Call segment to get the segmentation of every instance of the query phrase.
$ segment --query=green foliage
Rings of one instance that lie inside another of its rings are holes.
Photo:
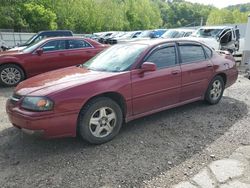
[[[250,4],[233,6],[220,10],[214,7],[200,4],[187,2],[183,0],[173,0],[169,1],[163,0],[17,0],[0,1],[0,28],[12,28],[16,31],[25,30],[29,30],[35,32],[41,30],[52,29],[67,29],[81,33],[89,33],[101,31],[116,30],[139,30],[159,28],[167,28],[200,25],[200,23],[214,25],[227,23],[246,22],[248,12],[250,9]]]
[[[227,9],[232,11],[235,10],[239,10],[241,12],[250,12],[250,3],[245,3],[247,4],[242,4],[234,5],[227,7]]]
[[[23,17],[26,21],[28,23],[29,27],[31,30],[36,32],[42,30],[52,30],[57,29],[56,16],[56,14],[50,10],[45,8],[43,5],[39,5],[35,3],[25,3],[23,6]]]
[[[218,25],[227,24],[242,23],[246,23],[247,21],[248,13],[246,12],[240,12],[240,10],[234,9],[236,10],[220,9],[214,9],[210,14],[207,21],[207,25]]]
[[[28,26],[25,19],[23,19],[21,15],[22,12],[21,8],[17,7],[16,8],[11,6],[6,6],[4,7],[0,7],[0,28],[12,28],[17,31],[18,31],[22,29],[27,28]]]

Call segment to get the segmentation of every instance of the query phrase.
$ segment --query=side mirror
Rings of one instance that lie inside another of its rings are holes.
[[[144,62],[141,66],[141,73],[147,72],[156,71],[157,67],[155,63],[149,62]]]
[[[40,57],[43,53],[43,50],[44,49],[40,48],[36,50],[36,52]]]

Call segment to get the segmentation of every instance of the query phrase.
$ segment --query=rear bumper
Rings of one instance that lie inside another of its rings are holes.
[[[41,112],[31,112],[27,115],[26,111],[23,110],[18,107],[13,107],[13,106],[10,101],[11,100],[8,100],[6,106],[6,111],[8,115],[8,117],[13,126],[18,128],[22,130],[24,132],[29,134],[43,136],[41,137],[47,138],[70,137],[75,137],[76,135],[76,129],[78,113],[72,113],[56,114],[52,112],[53,113],[43,115]]]
[[[235,67],[235,69],[231,69],[229,73],[227,75],[227,80],[225,88],[226,88],[232,85],[237,81],[238,77],[238,71]]]

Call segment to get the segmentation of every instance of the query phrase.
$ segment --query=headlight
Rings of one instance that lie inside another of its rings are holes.
[[[49,99],[45,97],[34,97],[28,96],[30,97],[25,97],[22,101],[21,107],[23,107],[25,109],[35,111],[49,111],[53,109],[53,101],[52,101]]]

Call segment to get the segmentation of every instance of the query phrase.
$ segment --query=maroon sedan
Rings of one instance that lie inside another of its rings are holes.
[[[140,41],[128,44],[116,45],[106,50],[79,67],[72,67],[58,70],[34,77],[23,82],[18,85],[12,97],[8,100],[6,108],[9,118],[14,126],[26,132],[43,134],[46,138],[63,137],[74,137],[78,133],[88,142],[97,144],[107,142],[117,135],[124,121],[127,122],[140,117],[195,101],[201,100],[205,100],[210,104],[215,104],[219,102],[223,94],[224,89],[230,86],[236,81],[238,74],[234,60],[230,54],[219,54],[205,45],[195,41],[181,40],[164,40]]]
[[[53,70],[70,66],[81,64],[85,62],[107,47],[107,46],[90,39],[70,37],[61,37],[59,38],[49,38],[41,41],[33,45],[29,46],[21,51],[10,51],[0,53],[0,85],[8,86],[12,86],[16,85],[20,82],[25,79],[36,75]]]

